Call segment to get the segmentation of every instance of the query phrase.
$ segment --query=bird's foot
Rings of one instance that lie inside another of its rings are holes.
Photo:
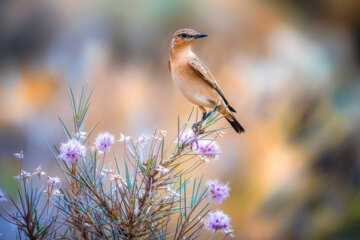
[[[204,132],[204,129],[202,129],[202,121],[198,121],[200,122],[195,122],[192,126],[192,131],[193,129],[194,133],[198,133],[200,134]]]

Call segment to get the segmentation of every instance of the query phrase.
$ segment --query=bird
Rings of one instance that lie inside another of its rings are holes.
[[[229,103],[219,85],[212,74],[206,66],[192,50],[192,46],[197,40],[209,36],[206,34],[202,34],[192,29],[180,29],[173,34],[170,47],[168,65],[173,82],[187,100],[197,106],[202,113],[202,122],[210,115],[207,112],[206,108],[212,108],[216,111],[220,112],[230,124],[237,133],[245,132],[245,130],[234,116],[235,110]]]

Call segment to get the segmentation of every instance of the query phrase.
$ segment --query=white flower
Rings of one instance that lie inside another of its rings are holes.
[[[168,185],[166,190],[168,194],[172,197],[176,196],[180,196],[180,194],[178,193],[169,186]]]
[[[54,186],[59,184],[60,182],[61,184],[61,179],[58,177],[48,177],[48,184],[53,187]]]
[[[116,140],[120,142],[129,141],[131,138],[131,136],[126,136],[122,133],[120,133],[120,139]]]
[[[80,137],[82,139],[86,139],[88,133],[83,131],[79,132],[76,134],[76,137]]]
[[[112,175],[110,180],[113,181],[117,181],[122,179],[122,177],[118,174],[114,174],[116,175]]]
[[[32,175],[30,175],[32,174],[24,170],[21,170],[21,171],[20,175],[16,176],[13,177],[16,179],[30,179]]]
[[[18,159],[23,159],[24,155],[23,156],[23,152],[21,149],[20,153],[14,153],[14,156]]]
[[[158,168],[155,169],[163,174],[167,174],[169,171],[169,169],[162,167],[164,166],[159,165]]]
[[[53,196],[57,197],[61,197],[63,195],[59,189],[57,189],[53,191],[52,194]]]
[[[165,130],[158,130],[158,132],[161,136],[165,137],[167,135],[167,131]]]
[[[157,136],[151,135],[150,137],[155,140],[161,140],[161,138]]]
[[[42,168],[40,164],[38,167],[34,169],[34,173],[31,175],[38,175],[36,176],[46,175],[46,174],[43,170],[42,172]]]
[[[101,173],[101,175],[106,175],[115,173],[113,172],[115,171],[110,168],[108,169],[104,168]]]

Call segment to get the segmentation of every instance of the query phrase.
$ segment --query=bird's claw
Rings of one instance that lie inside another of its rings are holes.
[[[195,132],[193,133],[198,133],[200,134],[204,132],[204,129],[202,129],[202,121],[198,121],[200,122],[197,122],[192,125],[192,130]]]

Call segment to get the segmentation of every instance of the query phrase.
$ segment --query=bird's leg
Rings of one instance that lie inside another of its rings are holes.
[[[200,121],[194,123],[192,127],[192,128],[195,133],[200,132],[200,133],[204,131],[202,128],[202,122],[206,120],[208,116],[207,117],[207,112],[205,108],[206,107],[199,106],[199,109],[203,112],[202,117]]]
[[[203,112],[202,119],[202,121],[205,121],[208,117],[208,116],[207,112]]]
[[[220,108],[220,104],[217,104],[212,111],[214,113]]]
[[[219,109],[220,105],[216,105],[213,110],[209,111],[208,113],[204,112],[203,115],[202,121],[204,121],[208,118]]]

